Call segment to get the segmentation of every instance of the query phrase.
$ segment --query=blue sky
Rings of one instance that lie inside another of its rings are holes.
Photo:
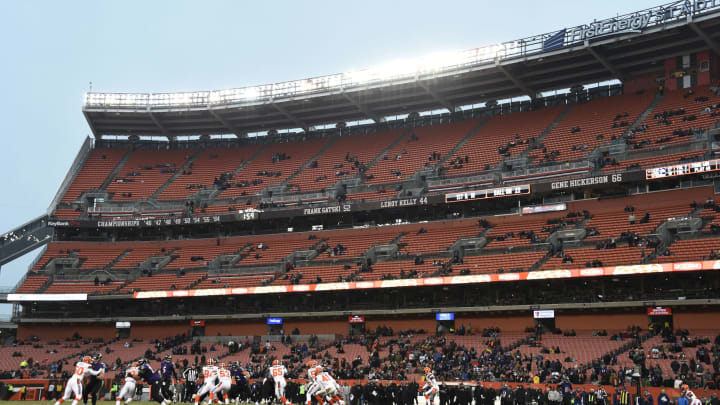
[[[0,0],[0,114],[2,125],[0,156],[0,188],[5,196],[0,203],[0,234],[44,213],[83,141],[90,132],[81,111],[82,98],[92,80],[95,92],[164,92],[220,89],[291,80],[364,68],[399,59],[416,58],[445,51],[462,50],[556,30],[657,5],[661,1],[477,1],[441,2],[421,0],[407,1],[193,1],[73,1],[69,2]],[[24,273],[35,254],[30,254],[1,268],[0,286],[13,286]]]

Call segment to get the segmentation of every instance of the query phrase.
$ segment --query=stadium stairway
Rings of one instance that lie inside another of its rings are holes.
[[[551,133],[556,126],[574,109],[577,104],[572,103],[560,114],[556,118],[548,127],[544,129],[536,140],[536,144],[541,144],[547,135]],[[520,155],[522,158],[527,158],[532,148],[532,145],[529,145]]]
[[[372,167],[392,150],[413,131],[413,128],[409,128],[404,131],[402,131],[401,135],[397,137],[394,141],[383,150],[380,154],[367,164],[368,171]]]
[[[267,143],[269,144],[266,144],[257,151],[248,159],[241,165],[232,172],[232,176],[233,178],[239,174],[243,169],[259,157],[263,155],[266,151],[273,144]]]
[[[2,235],[3,242],[0,246],[0,266],[1,266],[19,257],[48,243],[52,238],[54,234],[54,228],[47,225],[48,219],[48,215],[43,215],[25,223]]]
[[[633,132],[632,131],[636,129],[639,125],[643,123],[646,119],[664,99],[664,94],[657,93],[651,103],[637,118],[627,129],[621,136],[625,137]]]
[[[104,270],[111,270],[116,263],[117,263],[133,251],[131,249],[127,249],[108,263],[108,264],[103,267]]]
[[[263,146],[259,149],[249,158],[245,161],[238,167],[232,171],[231,177],[236,178],[241,171],[246,167],[252,163],[259,157],[263,155],[272,145],[268,143]],[[208,196],[208,200],[211,201],[221,194],[221,190],[220,192],[215,185],[213,192]]]
[[[434,166],[436,170],[443,166],[445,162],[455,155],[472,137],[476,135],[489,120],[489,118],[485,118],[487,119],[482,120],[478,125],[468,132],[468,134],[462,139],[437,163]]]
[[[187,286],[186,289],[192,289],[196,288],[199,284],[208,279],[209,275],[209,274],[206,273],[200,278]]]
[[[309,159],[299,168],[291,175],[285,179],[280,183],[283,188],[289,184],[291,180],[293,180],[300,173],[309,166],[312,162],[316,160],[331,147],[341,138],[339,137],[334,137],[331,141],[327,143],[314,155]]]
[[[37,293],[42,293],[46,291],[52,284],[54,280],[54,278],[55,277],[51,276],[34,292]]]
[[[528,268],[528,271],[535,271],[541,269],[543,265],[549,261],[553,256],[548,252],[548,253]]]
[[[198,149],[186,160],[184,164],[169,177],[166,182],[155,191],[149,198],[155,199],[176,179],[183,173],[198,156],[199,156],[206,151],[203,149]]]
[[[631,124],[621,135],[620,139],[623,139],[633,133],[634,130],[643,123],[646,119],[664,99],[664,94],[656,94],[652,101],[648,106]],[[608,149],[611,154],[621,154],[626,151],[627,146],[623,143],[617,144],[621,149],[618,149],[622,152],[617,152],[617,149],[612,149],[613,141],[608,141],[599,145],[595,149],[591,150],[585,155],[584,159],[591,159],[594,157],[600,157],[602,150]],[[628,159],[627,153],[624,153],[622,160]],[[596,173],[603,169],[596,168]],[[620,160],[619,155],[618,160]]]
[[[115,295],[119,293],[119,291],[126,287],[126,286],[134,281],[135,280],[126,280],[125,282],[118,285],[117,287],[110,291],[105,294],[110,295]]]
[[[134,150],[128,150],[115,167],[108,175],[100,185],[99,190],[106,190],[112,181],[118,175],[125,165],[131,156]]]

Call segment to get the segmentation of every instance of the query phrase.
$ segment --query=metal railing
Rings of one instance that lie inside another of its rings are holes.
[[[568,162],[554,165],[534,167],[516,170],[507,173],[503,173],[503,178],[508,179],[516,177],[541,175],[546,173],[561,172],[576,169],[590,169],[590,163],[586,160],[582,160],[584,161]]]
[[[436,187],[452,185],[472,183],[476,183],[485,182],[492,183],[498,179],[498,174],[488,174],[470,175],[451,177],[447,177],[429,178],[427,181],[429,187]]]
[[[418,60],[394,62],[374,68],[278,83],[239,88],[208,91],[169,93],[85,93],[84,108],[120,108],[143,109],[159,107],[196,108],[211,108],[215,106],[238,105],[248,105],[362,88],[380,84],[385,85],[403,81],[436,77],[451,74],[459,70],[542,53],[565,47],[584,44],[584,42],[610,35],[624,33],[637,33],[649,27],[659,26],[720,9],[720,0],[695,0],[691,1],[677,1],[614,17],[538,35],[462,51],[434,55]]]

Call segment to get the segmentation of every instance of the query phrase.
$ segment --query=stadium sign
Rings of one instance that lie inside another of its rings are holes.
[[[233,221],[237,221],[236,214],[220,216],[219,215],[211,216],[181,217],[172,218],[152,219],[103,220],[93,221],[74,220],[70,222],[66,221],[49,221],[47,225],[55,227],[64,227],[71,226],[97,228],[131,228],[154,227],[167,226],[208,224]]]
[[[329,214],[334,214],[344,212],[351,212],[351,204],[344,204],[342,205],[337,205],[321,207],[316,207],[303,209],[303,215],[308,215]]]
[[[81,293],[77,293],[75,294],[7,294],[7,302],[34,301],[87,301],[87,294]]]
[[[685,163],[676,165],[664,166],[648,169],[645,170],[646,179],[651,180],[695,174],[700,174],[718,171],[720,171],[720,160],[708,160],[706,161]]]
[[[594,176],[584,178],[559,181],[550,183],[551,190],[559,190],[589,186],[623,183],[623,174],[618,172],[618,174]]]
[[[439,321],[453,321],[455,318],[455,314],[453,313],[437,313],[436,316],[436,320]]]
[[[140,220],[113,220],[111,221],[98,221],[97,224],[98,227],[116,228],[119,227],[140,227]]]
[[[667,316],[672,315],[672,309],[669,307],[658,307],[650,308],[651,307],[647,308],[647,312],[649,316]]]
[[[476,190],[464,192],[451,193],[445,194],[445,202],[449,203],[454,202],[488,199],[495,198],[516,196],[530,194],[531,191],[529,183],[524,185],[516,185],[496,188]]]
[[[533,317],[536,319],[550,319],[555,317],[555,311],[553,310],[537,310],[533,311]]]
[[[631,15],[618,19],[614,18],[593,22],[589,24],[576,27],[570,31],[570,35],[571,41],[581,41],[594,38],[621,33],[638,33],[647,27],[652,17],[652,12]]]
[[[404,207],[422,205],[428,205],[428,197],[421,197],[419,198],[412,198],[396,200],[382,201],[380,203],[380,208],[389,208]]]
[[[391,280],[381,280],[350,282],[296,285],[282,285],[267,287],[222,288],[215,289],[191,290],[143,291],[132,294],[135,299],[194,297],[233,295],[249,295],[279,293],[302,293],[324,291],[339,291],[411,287],[432,287],[444,285],[450,285],[541,280],[568,279],[587,277],[618,276],[628,276],[658,273],[671,273],[693,271],[715,271],[720,270],[720,260],[690,262],[615,266],[591,268],[546,270],[505,274],[484,274],[460,276],[450,276],[427,278]],[[34,294],[41,296],[45,294]]]
[[[690,1],[684,0],[673,3],[658,6],[642,11],[617,17],[592,22],[588,24],[575,27],[569,30],[569,36],[568,41],[572,43],[584,41],[606,36],[625,33],[641,33],[647,26],[661,24],[684,18],[706,10],[716,6],[717,0],[700,0]]]
[[[567,203],[558,203],[556,204],[552,204],[533,206],[522,207],[521,213],[524,215],[527,214],[543,213],[548,212],[562,211],[567,210]]]

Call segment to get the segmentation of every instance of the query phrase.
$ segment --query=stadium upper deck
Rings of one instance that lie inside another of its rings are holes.
[[[540,92],[613,79],[628,80],[656,70],[668,59],[710,49],[720,54],[717,42],[720,6],[717,1],[677,1],[652,8],[534,36],[456,53],[447,53],[411,62],[395,62],[377,68],[281,83],[234,89],[186,93],[142,94],[87,93],[83,110],[94,135],[151,135],[171,137],[210,134],[233,134],[242,138],[249,132],[298,128],[309,130],[314,126],[369,119],[378,122],[391,115],[440,109],[456,110],[463,106],[494,100],[523,96],[535,97]]]

